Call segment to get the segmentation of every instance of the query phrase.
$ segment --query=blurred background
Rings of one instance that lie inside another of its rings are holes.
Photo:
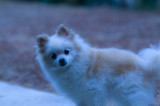
[[[137,53],[140,49],[144,48],[149,47],[150,44],[158,44],[160,41],[160,0],[0,0],[0,80],[15,84],[21,85],[27,87],[47,91],[54,92],[51,87],[49,83],[46,81],[36,60],[36,54],[35,49],[36,41],[36,37],[38,34],[45,33],[51,34],[55,33],[56,27],[60,24],[64,24],[79,34],[88,42],[92,45],[98,47],[115,47],[123,49],[129,49],[129,50]],[[159,94],[159,90],[157,90],[157,95]]]

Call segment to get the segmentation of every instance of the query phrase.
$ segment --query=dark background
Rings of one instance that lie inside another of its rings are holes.
[[[159,9],[160,7],[160,1],[158,0],[8,0],[9,1],[19,1],[34,2],[40,2],[44,3],[57,4],[66,3],[64,4],[77,5],[75,6],[79,5],[84,6],[84,5],[87,6],[91,6],[106,5],[106,4],[111,6],[124,8],[141,9]],[[3,1],[7,1],[7,0],[3,0]]]

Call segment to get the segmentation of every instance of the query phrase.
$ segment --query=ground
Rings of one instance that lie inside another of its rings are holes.
[[[49,83],[47,83],[35,58],[36,56],[36,52],[35,48],[37,35],[43,33],[53,34],[59,24],[64,24],[68,26],[78,33],[89,43],[94,46],[103,48],[104,47],[115,47],[123,49],[127,49],[133,51],[137,53],[140,49],[144,48],[149,47],[150,44],[158,44],[160,40],[160,15],[158,11],[135,11],[113,8],[107,6],[91,7],[78,7],[63,5],[56,5],[36,3],[12,2],[0,2],[0,80],[6,81],[12,83],[21,85],[32,88],[48,91],[53,91]]]
[[[24,88],[24,87],[11,84],[5,83],[0,81],[0,88],[4,90],[0,90],[0,106],[75,106],[75,104],[70,100],[69,100],[66,98],[62,96],[55,94],[47,92],[40,91],[32,89]]]

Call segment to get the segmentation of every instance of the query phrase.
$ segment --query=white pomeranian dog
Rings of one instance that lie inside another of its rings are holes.
[[[142,50],[138,55],[129,51],[115,48],[107,48],[101,49],[92,47],[86,43],[75,33],[63,25],[60,25],[57,30],[56,34],[49,36],[44,34],[37,36],[37,59],[46,77],[56,90],[62,93],[71,99],[75,102],[77,106],[106,106],[107,102],[114,101],[115,105],[122,106],[147,106],[150,104],[154,103],[155,99],[154,95],[156,86],[155,80],[160,78],[160,48],[159,46],[146,49]]]

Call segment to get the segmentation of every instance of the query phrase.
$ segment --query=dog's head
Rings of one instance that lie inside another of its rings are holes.
[[[46,63],[44,64],[51,66],[51,67],[60,68],[66,67],[70,65],[74,59],[76,55],[76,48],[74,42],[74,37],[75,37],[74,33],[67,28],[63,25],[60,25],[57,30],[56,34],[55,34],[51,36],[45,35],[39,35],[37,38],[38,53],[41,55],[43,60],[42,61]]]

